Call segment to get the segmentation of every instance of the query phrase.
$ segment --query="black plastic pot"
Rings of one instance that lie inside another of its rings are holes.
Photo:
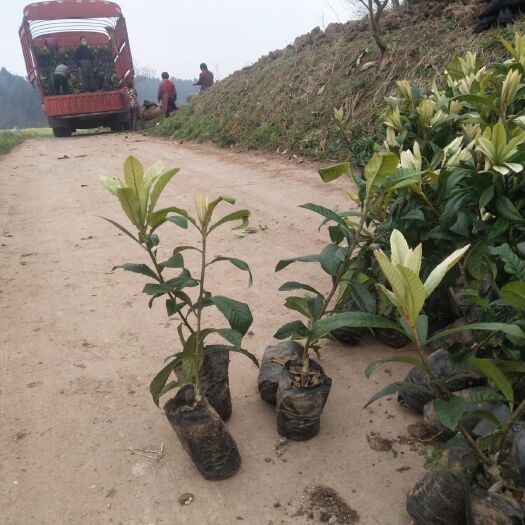
[[[525,515],[522,510],[516,502],[514,503],[504,495],[499,493],[490,493],[477,485],[475,484],[469,488],[466,503],[466,516],[468,525],[523,525],[525,522]]]
[[[401,333],[396,330],[386,328],[382,329],[378,328],[373,330],[377,338],[386,345],[396,349],[401,348],[407,345],[410,339],[405,335]]]
[[[434,352],[427,358],[428,363],[435,377],[445,379],[453,374],[455,370],[455,365],[446,350],[442,349]],[[398,396],[398,400],[400,404],[420,414],[423,414],[424,406],[436,397],[430,394],[413,392],[401,392]],[[448,385],[449,391],[457,391],[481,384],[485,381],[483,378],[473,376],[465,378]],[[418,368],[412,368],[405,379],[406,382],[423,386],[430,389],[430,383],[424,372]]]
[[[214,351],[205,354],[201,371],[202,377],[203,391],[210,404],[217,412],[224,422],[232,415],[232,405],[229,384],[229,351]],[[218,347],[212,345],[205,347],[209,350],[213,350]]]
[[[407,497],[407,511],[413,519],[414,525],[466,525],[465,506],[467,488],[472,471],[476,468],[476,460],[468,449],[449,449],[445,458],[446,469],[430,471],[417,483]]]
[[[219,480],[231,477],[239,470],[241,459],[236,443],[226,428],[221,418],[204,397],[199,404],[194,405],[193,387],[181,389],[176,396],[165,404],[164,409],[166,416],[184,448],[203,477],[208,480]]]
[[[319,381],[318,385],[306,387],[296,386],[293,373],[296,369],[300,372],[302,365],[301,361],[288,361],[283,368],[277,394],[277,430],[281,436],[298,441],[304,441],[312,438],[320,431],[320,418],[330,392],[332,381],[317,362],[310,360],[310,373],[317,376]]]
[[[302,358],[303,352],[303,347],[298,343],[294,341],[285,341],[272,346],[268,346],[265,350],[260,366],[258,378],[258,389],[263,400],[273,405],[276,405],[276,397],[279,383],[285,363],[288,361]]]
[[[331,334],[334,338],[343,343],[349,345],[354,346],[358,345],[366,333],[368,329],[362,328],[343,327],[332,331]]]

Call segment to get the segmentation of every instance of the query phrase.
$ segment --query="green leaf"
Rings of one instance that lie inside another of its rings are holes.
[[[276,265],[275,272],[277,272],[285,268],[291,264],[295,262],[320,262],[320,255],[316,254],[317,255],[311,255],[303,256],[287,259],[280,260]]]
[[[525,311],[525,281],[515,281],[506,284],[501,290],[501,302],[512,307],[517,310],[522,312]]]
[[[398,392],[417,393],[422,393],[433,396],[434,395],[432,391],[420,385],[415,384],[406,382],[395,382],[388,385],[372,396],[365,405],[364,408],[366,408],[371,404],[377,400],[383,397],[391,395]]]
[[[216,329],[216,333],[222,337],[230,343],[236,348],[240,348],[242,340],[242,335],[235,330],[229,329]]]
[[[212,231],[223,224],[228,222],[241,221],[241,223],[233,229],[237,229],[246,228],[248,225],[248,219],[250,215],[250,211],[245,209],[239,210],[223,217],[215,223],[209,227],[208,233]]]
[[[512,249],[509,244],[505,243],[497,247],[493,247],[489,248],[489,252],[493,255],[499,256],[504,263],[504,268],[507,273],[516,277],[521,280],[525,280],[525,260],[521,259]]]
[[[312,287],[306,284],[301,283],[293,281],[291,281],[284,283],[279,289],[279,291],[290,291],[302,289],[303,290],[309,291],[316,294],[320,296],[322,296],[322,294]]]
[[[342,175],[346,175],[348,177],[352,177],[352,170],[350,164],[347,162],[342,163],[319,169],[318,172],[322,179],[325,183],[330,182],[337,179]]]
[[[393,175],[395,172],[399,163],[399,158],[395,154],[387,152],[382,152],[380,153],[375,153],[365,167],[364,173],[364,177],[366,181],[366,186],[367,194],[369,194],[372,188],[375,188],[381,186],[387,177]]]
[[[332,276],[336,277],[338,275],[341,264],[344,262],[347,252],[348,251],[334,244],[329,244],[324,248],[320,254],[320,262],[321,266],[325,272]]]
[[[171,299],[166,299],[166,306],[167,314],[169,317],[174,315],[180,312],[186,305],[183,303],[177,303],[175,300]]]
[[[141,244],[138,238],[134,236],[134,235],[121,225],[112,220],[105,217],[99,217],[101,218],[114,226],[129,237],[139,244]]]
[[[419,357],[414,356],[402,355],[398,355],[396,356],[388,357],[371,362],[367,367],[365,371],[366,378],[369,378],[376,369],[379,366],[386,363],[397,362],[409,364],[422,370],[425,370],[424,365],[422,361]]]
[[[469,403],[463,398],[455,396],[448,400],[434,400],[433,405],[436,415],[442,424],[453,431],[455,431],[458,423],[460,419],[468,409]]]
[[[171,257],[167,260],[163,262],[162,262],[158,265],[163,268],[184,268],[184,261],[183,256],[179,253],[177,253]]]
[[[284,306],[287,308],[298,312],[310,319],[312,319],[312,314],[309,308],[308,302],[308,298],[304,297],[291,296],[286,298]]]
[[[146,284],[143,289],[143,293],[150,295],[160,295],[171,292],[178,292],[184,288],[189,287],[193,287],[198,285],[198,281],[192,278],[187,270],[183,270],[180,275],[172,279],[170,279],[161,284],[151,283]]]
[[[206,266],[219,262],[224,261],[229,262],[236,267],[241,270],[248,272],[249,278],[249,286],[252,286],[253,280],[252,274],[248,265],[245,261],[235,258],[229,257],[219,256],[215,258],[210,262]]]
[[[168,379],[171,374],[182,362],[180,358],[181,357],[177,357],[162,369],[155,377],[152,381],[150,385],[150,390],[154,403],[159,407],[159,400],[162,394],[164,388]]]
[[[525,339],[525,332],[520,327],[515,324],[507,323],[501,323],[493,322],[491,323],[474,323],[460,326],[442,331],[436,334],[428,340],[428,343],[438,340],[449,335],[469,330],[492,331],[498,331],[517,338]]]
[[[237,331],[244,336],[250,327],[253,321],[253,317],[247,304],[222,296],[214,296],[210,298],[210,300],[224,316],[232,329]]]
[[[322,206],[315,204],[311,203],[307,203],[298,207],[312,211],[322,216],[329,221],[333,221],[337,223],[347,230],[348,230],[348,225],[343,217],[334,211]]]
[[[512,385],[503,373],[494,362],[488,359],[478,358],[474,358],[469,361],[482,372],[489,380],[495,384],[511,405],[514,403],[514,395]]]
[[[428,316],[423,314],[417,317],[416,324],[416,329],[418,338],[422,346],[426,343],[428,332]]]
[[[150,216],[155,208],[159,198],[166,186],[173,176],[181,170],[178,168],[174,168],[169,170],[158,177],[150,193],[149,204],[149,208],[148,212]]]
[[[320,339],[334,330],[345,327],[352,327],[357,328],[361,327],[370,328],[386,328],[401,331],[400,327],[395,323],[385,317],[363,312],[342,312],[327,316],[318,321],[316,329],[316,336]]]
[[[274,335],[274,338],[280,340],[289,339],[287,338],[297,339],[301,338],[308,337],[309,333],[308,329],[303,322],[299,321],[294,321],[281,326],[279,329]]]
[[[254,364],[259,368],[259,363],[257,359],[253,354],[246,350],[241,348],[223,345],[212,345],[204,348],[204,353],[210,353],[226,351],[239,353],[251,359]]]
[[[133,263],[126,263],[121,265],[115,266],[112,269],[112,271],[119,268],[132,272],[142,274],[152,278],[158,281],[159,279],[155,272],[145,264]]]
[[[469,403],[474,403],[489,402],[493,403],[496,402],[505,401],[505,397],[498,393],[494,391],[487,391],[482,390],[478,391],[473,391],[469,396],[465,398]]]
[[[524,219],[519,212],[512,202],[508,197],[504,196],[500,196],[496,201],[496,208],[499,213],[504,217],[509,220],[514,221],[523,221]]]
[[[124,180],[127,186],[132,192],[138,203],[138,208],[137,210],[139,222],[135,223],[137,226],[143,223],[146,216],[146,212],[148,196],[144,184],[144,172],[143,167],[139,160],[133,156],[129,156],[125,161],[124,166]],[[119,190],[117,190],[117,197],[119,194]]]
[[[371,293],[367,287],[355,278],[353,278],[348,283],[347,290],[353,302],[359,310],[368,313],[376,313],[376,298]]]
[[[493,184],[483,191],[483,192],[480,197],[479,202],[479,208],[485,208],[487,205],[492,199],[494,195],[495,187]]]
[[[188,221],[185,217],[178,215],[174,215],[167,218],[167,221],[172,223],[182,228],[183,229],[187,229],[188,227]]]

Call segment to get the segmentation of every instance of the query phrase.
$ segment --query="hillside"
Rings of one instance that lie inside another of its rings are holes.
[[[243,148],[258,148],[291,152],[317,157],[336,158],[348,155],[348,147],[333,123],[333,109],[343,107],[345,117],[345,129],[355,162],[361,163],[371,152],[384,97],[395,91],[396,81],[405,78],[428,88],[436,75],[443,71],[453,57],[469,50],[475,50],[490,62],[501,49],[500,36],[511,37],[520,24],[475,35],[471,32],[477,16],[484,3],[480,0],[435,0],[416,4],[411,12],[403,10],[386,14],[382,22],[389,51],[387,59],[381,61],[365,20],[329,25],[324,32],[316,28],[284,49],[274,51],[218,83],[208,92],[193,98],[190,104],[175,116],[162,122],[151,132],[159,135],[203,141],[212,141],[222,146],[238,145]]]
[[[3,66],[0,70],[0,100],[2,104],[2,109],[0,112],[0,129],[4,129],[48,126],[43,113],[38,95],[28,82],[23,77],[11,74]]]

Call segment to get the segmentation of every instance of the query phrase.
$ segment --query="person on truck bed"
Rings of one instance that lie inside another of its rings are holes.
[[[126,87],[121,90],[122,95],[124,96],[128,105],[130,112],[132,128],[133,132],[137,131],[137,127],[138,115],[139,106],[137,97],[137,93],[134,87],[133,82],[128,82]]]
[[[167,118],[172,111],[177,109],[176,104],[177,95],[175,85],[169,78],[169,74],[166,72],[161,73],[162,80],[159,85],[157,98],[161,105],[162,110]]]
[[[68,79],[71,73],[67,65],[61,63],[56,66],[54,70],[53,77],[53,95],[67,94],[69,92],[68,85]]]
[[[75,53],[75,60],[81,71],[81,76],[82,92],[92,91],[90,92],[96,91],[92,56],[87,44],[86,38],[82,36],[80,39],[80,44]]]
[[[194,85],[201,85],[201,92],[206,90],[213,86],[214,82],[214,76],[212,72],[208,70],[206,63],[201,63],[200,66],[201,72],[199,76],[199,80]]]

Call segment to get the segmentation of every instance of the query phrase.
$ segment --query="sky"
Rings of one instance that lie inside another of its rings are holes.
[[[317,26],[323,27],[332,22],[345,21],[353,17],[348,0],[153,0],[146,2],[135,0],[119,0],[120,5],[126,20],[135,67],[149,67],[159,74],[166,69],[173,77],[191,79],[198,76],[200,63],[205,61],[218,78],[223,78],[234,71],[255,62],[261,56],[292,43],[295,37],[305,33]],[[12,73],[25,76],[25,67],[18,37],[18,31],[24,6],[31,2],[27,0],[0,0],[0,65]]]

